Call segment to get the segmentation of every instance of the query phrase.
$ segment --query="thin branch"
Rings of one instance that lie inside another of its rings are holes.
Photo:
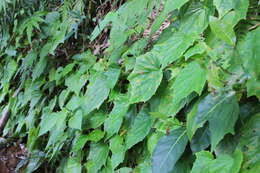
[[[2,115],[0,118],[0,133],[1,135],[9,118],[10,114],[9,106],[7,107],[3,110]]]

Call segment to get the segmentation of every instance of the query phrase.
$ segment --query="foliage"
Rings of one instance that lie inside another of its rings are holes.
[[[0,112],[9,107],[11,115],[2,135],[25,141],[30,156],[20,164],[25,165],[24,172],[40,172],[44,163],[49,163],[47,168],[57,172],[77,173],[81,172],[98,173],[127,172],[140,173],[256,173],[260,172],[260,113],[260,82],[260,8],[257,0],[136,0],[123,1],[49,0],[38,1],[24,0],[0,0]],[[170,23],[168,28],[160,28],[165,21]]]

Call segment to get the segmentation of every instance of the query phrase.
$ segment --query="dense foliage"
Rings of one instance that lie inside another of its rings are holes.
[[[70,173],[90,172],[113,173],[127,173],[260,173],[260,38],[260,10],[258,0],[120,0],[0,0],[0,113],[9,110],[10,117],[2,135],[6,137],[20,139],[25,143],[30,156],[21,162],[17,168],[25,166],[24,172],[40,172],[44,164],[50,171]]]

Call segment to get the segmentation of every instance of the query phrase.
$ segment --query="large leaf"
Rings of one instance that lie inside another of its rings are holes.
[[[143,108],[139,113],[136,118],[135,117],[134,123],[131,128],[128,132],[126,138],[126,148],[128,149],[130,148],[137,143],[143,140],[148,134],[149,133],[152,126],[153,121],[151,116],[149,115],[148,110],[147,108]]]
[[[131,103],[144,102],[148,100],[153,96],[161,81],[163,75],[162,70],[160,66],[160,62],[158,58],[153,54],[152,53],[148,53],[146,54],[141,56],[137,58],[134,70],[130,75],[128,78],[129,81],[131,86],[130,91],[130,101]]]
[[[234,126],[238,117],[238,105],[234,91],[229,93],[221,94],[216,96],[209,94],[197,103],[196,103],[191,111],[188,116],[187,129],[188,135],[190,140],[198,128],[202,127],[205,122],[209,120],[209,129],[211,133],[211,146],[213,150],[219,142],[224,136],[225,134],[234,132]]]
[[[260,44],[260,28],[258,27],[257,29],[253,31],[248,33],[244,40],[239,44],[238,48],[241,60],[242,60],[245,71],[249,73],[250,74],[250,78],[247,83],[247,87],[248,95],[249,96],[255,95],[260,99],[259,87],[260,79],[259,80],[260,72],[260,58],[259,60],[260,52],[259,46]]]
[[[179,72],[176,78],[171,80],[167,87],[163,86],[160,89],[158,93],[159,93],[160,98],[157,98],[161,101],[158,105],[157,111],[167,116],[173,116],[190,100],[194,97],[194,96],[196,92],[199,96],[200,95],[204,87],[206,80],[206,73],[204,69],[195,61],[189,63],[184,69]]]
[[[173,130],[170,134],[162,137],[158,142],[154,150],[152,157],[152,168],[153,172],[169,173],[169,172],[173,171],[173,169],[176,163],[179,159],[184,151],[188,142],[188,138],[187,137],[185,128],[180,128]]]
[[[236,150],[233,154],[232,156],[226,154],[220,155],[215,159],[211,153],[207,151],[202,151],[196,154],[196,160],[191,171],[191,173],[238,173],[240,169],[243,158],[242,152],[240,150]]]

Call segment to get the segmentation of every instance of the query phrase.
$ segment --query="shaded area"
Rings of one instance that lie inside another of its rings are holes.
[[[23,160],[27,159],[28,154],[26,149],[24,145],[19,143],[20,142],[9,142],[5,139],[4,138],[0,138],[0,172],[3,173],[16,173],[19,171],[16,171],[17,165],[19,165],[19,162]],[[21,172],[20,170],[19,172]]]

